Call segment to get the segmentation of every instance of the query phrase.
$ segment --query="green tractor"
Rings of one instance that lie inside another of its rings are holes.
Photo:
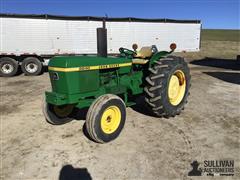
[[[120,53],[118,56],[107,56],[106,50],[106,37],[104,37],[105,32],[102,28],[97,35],[104,38],[98,38],[98,56],[61,56],[52,58],[49,63],[49,72],[52,88],[52,92],[45,92],[45,100],[43,104],[43,112],[47,121],[53,124],[63,124],[73,120],[73,114],[76,109],[89,108],[86,117],[86,130],[90,137],[95,141],[101,143],[105,143],[117,138],[124,126],[126,117],[126,107],[134,105],[137,97],[144,96],[147,108],[145,109],[155,116],[169,118],[179,114],[186,104],[189,93],[190,83],[190,74],[188,66],[182,57],[169,55],[176,49],[176,44],[170,44],[170,51],[158,51],[156,46],[143,47],[137,52],[137,45],[133,44],[133,50],[122,48],[119,49]],[[103,31],[103,36],[99,35]],[[105,44],[103,47],[99,44]]]

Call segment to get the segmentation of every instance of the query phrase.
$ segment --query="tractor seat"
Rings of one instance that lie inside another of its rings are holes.
[[[148,58],[152,56],[152,48],[150,47],[143,47],[139,50],[141,51],[138,51],[136,55],[133,57],[140,58],[144,58],[142,59],[147,58]]]

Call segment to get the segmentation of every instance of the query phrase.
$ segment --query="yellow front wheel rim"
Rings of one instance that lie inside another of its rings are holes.
[[[169,102],[173,105],[175,106],[181,103],[181,102],[184,97],[186,89],[186,81],[184,73],[180,70],[178,70],[174,72],[170,79],[168,87],[168,92]]]
[[[101,128],[104,133],[109,134],[110,134],[116,131],[119,126],[121,119],[121,113],[120,109],[116,106],[111,106],[107,108],[103,113],[101,119]]]

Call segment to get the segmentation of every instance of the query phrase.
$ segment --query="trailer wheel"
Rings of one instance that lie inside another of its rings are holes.
[[[34,57],[28,57],[24,59],[22,63],[21,68],[25,75],[30,76],[34,76],[38,75],[42,73],[42,66],[43,66],[41,61],[38,58]]]
[[[10,77],[16,75],[16,74],[18,71],[18,63],[15,59],[8,57],[3,57],[1,58],[0,59],[0,76],[6,77]]]
[[[90,107],[87,114],[86,121],[86,129],[90,137],[95,141],[101,143],[105,143],[113,140],[118,137],[124,126],[126,117],[126,108],[124,103],[121,98],[115,95],[110,94],[106,94],[106,95],[101,96],[94,101]]]
[[[182,57],[168,56],[170,57],[163,58],[157,61],[149,70],[150,74],[146,79],[147,84],[144,89],[145,93],[145,100],[151,112],[155,115],[159,117],[173,117],[179,114],[184,109],[184,105],[187,103],[187,99],[189,94],[190,82],[191,77],[189,67]]]
[[[42,110],[46,120],[51,124],[55,125],[59,125],[67,123],[73,120],[72,116],[71,118],[70,116],[74,108],[74,105],[70,105],[58,106],[53,105],[46,102],[44,98],[42,105]]]

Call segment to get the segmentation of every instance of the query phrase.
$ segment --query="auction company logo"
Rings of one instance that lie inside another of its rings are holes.
[[[192,166],[192,170],[188,172],[188,176],[205,176],[203,175],[210,176],[233,176],[234,174],[234,160],[207,160],[203,161],[203,167],[199,165],[201,165],[202,164],[195,160],[190,165]]]

